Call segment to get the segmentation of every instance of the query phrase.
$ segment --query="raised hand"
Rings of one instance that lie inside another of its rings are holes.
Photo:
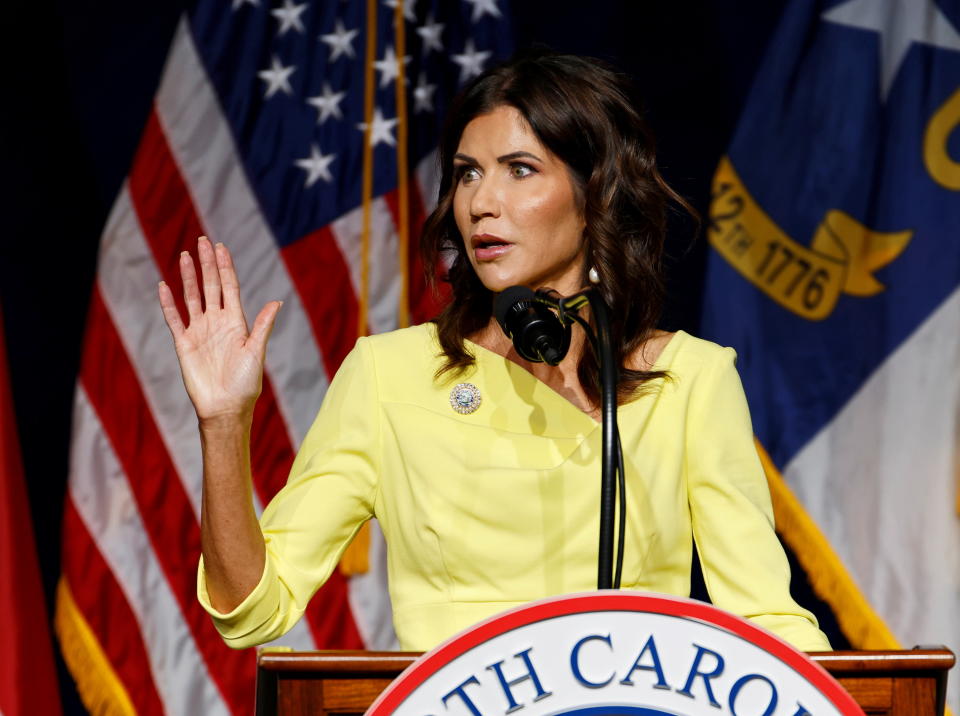
[[[260,393],[267,340],[282,302],[275,301],[266,304],[256,318],[250,331],[241,305],[238,278],[229,252],[223,244],[212,245],[205,236],[198,240],[198,253],[201,270],[204,310],[194,262],[187,251],[181,254],[179,263],[189,324],[185,327],[175,303],[171,288],[164,281],[159,284],[159,299],[165,320],[172,334],[186,389],[201,423],[223,419],[251,419],[255,402]]]

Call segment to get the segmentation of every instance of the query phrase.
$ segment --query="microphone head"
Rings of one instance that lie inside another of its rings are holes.
[[[517,351],[521,357],[532,362],[544,362],[556,366],[565,355],[569,346],[569,327],[565,327],[560,320],[529,288],[522,286],[512,286],[496,296],[494,302],[494,314],[505,335],[512,340]]]
[[[493,310],[495,318],[508,337],[513,337],[508,329],[507,322],[508,315],[513,308],[521,309],[533,303],[535,298],[534,291],[522,285],[517,285],[509,287],[495,296]]]

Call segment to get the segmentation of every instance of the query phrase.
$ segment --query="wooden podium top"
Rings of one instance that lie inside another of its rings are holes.
[[[314,714],[362,714],[393,679],[414,662],[421,654],[408,652],[339,651],[294,652],[264,650],[258,655],[257,712],[258,716]],[[890,714],[902,716],[944,714],[947,672],[955,663],[955,655],[946,648],[919,648],[905,651],[847,651],[811,653],[810,657],[835,677],[851,694],[867,714]]]

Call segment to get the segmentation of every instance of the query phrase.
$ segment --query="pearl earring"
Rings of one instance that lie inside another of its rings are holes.
[[[595,267],[591,267],[588,272],[588,278],[590,282],[595,285],[600,283],[600,277]]]

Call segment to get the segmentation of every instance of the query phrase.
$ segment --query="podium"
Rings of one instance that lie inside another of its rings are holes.
[[[390,682],[415,661],[419,654],[399,652],[339,651],[288,652],[264,650],[258,654],[256,708],[256,716],[344,715],[363,714]],[[898,716],[928,716],[944,714],[947,672],[955,663],[955,655],[945,647],[898,651],[848,651],[812,653],[811,658],[837,679],[867,714],[888,714]]]

